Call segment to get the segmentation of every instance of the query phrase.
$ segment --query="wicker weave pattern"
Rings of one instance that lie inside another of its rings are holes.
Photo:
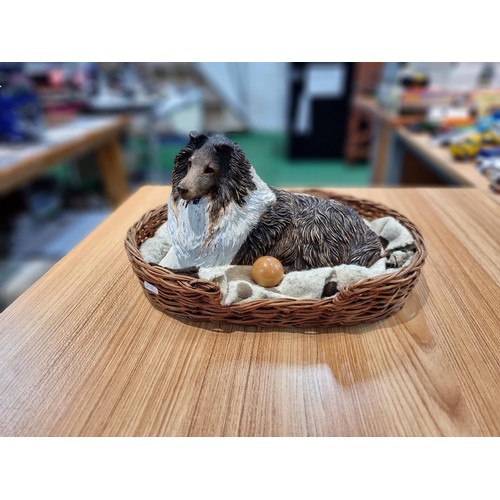
[[[220,305],[221,296],[219,286],[212,282],[176,274],[162,267],[151,265],[145,262],[139,250],[141,243],[153,235],[157,229],[166,219],[166,206],[161,206],[147,213],[129,229],[125,242],[125,248],[134,271],[142,286],[145,280],[159,289],[157,294],[144,290],[148,299],[155,308],[165,313],[193,320],[256,326],[302,327],[324,327],[340,325],[352,325],[380,320],[389,316],[401,309],[407,296],[415,286],[426,256],[423,238],[417,227],[401,214],[382,205],[368,201],[317,190],[309,190],[304,192],[325,198],[333,198],[353,207],[363,217],[369,219],[385,216],[393,216],[407,227],[415,239],[416,252],[410,264],[396,272],[360,281],[344,288],[333,297],[322,299],[297,300],[289,299],[266,299],[227,306]]]

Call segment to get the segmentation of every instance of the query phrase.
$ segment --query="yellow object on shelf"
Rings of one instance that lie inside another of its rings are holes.
[[[487,145],[496,146],[500,145],[500,135],[497,133],[493,131],[489,130],[482,133],[481,137],[482,145]]]
[[[471,159],[475,158],[478,154],[481,148],[482,144],[482,139],[481,135],[477,133],[473,133],[463,139],[453,143],[450,145],[449,149],[451,153],[455,159]]]

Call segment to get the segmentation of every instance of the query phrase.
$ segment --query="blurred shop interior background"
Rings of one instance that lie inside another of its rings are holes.
[[[0,63],[0,312],[11,303],[107,217],[128,196],[145,184],[169,184],[175,155],[187,142],[187,132],[224,133],[239,143],[262,178],[275,187],[365,187],[387,185],[451,186],[476,187],[492,198],[497,195],[500,167],[500,63],[93,63]]]

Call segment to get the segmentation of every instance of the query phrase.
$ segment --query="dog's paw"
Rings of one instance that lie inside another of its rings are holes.
[[[334,295],[339,292],[337,285],[337,283],[333,281],[326,283],[323,289],[321,297],[322,298],[330,297]]]

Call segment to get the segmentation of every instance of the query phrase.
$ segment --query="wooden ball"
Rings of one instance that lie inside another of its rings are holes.
[[[255,261],[252,267],[251,272],[253,280],[259,285],[265,287],[273,287],[278,285],[282,281],[284,274],[284,270],[283,266],[279,260],[270,256],[262,256]]]

